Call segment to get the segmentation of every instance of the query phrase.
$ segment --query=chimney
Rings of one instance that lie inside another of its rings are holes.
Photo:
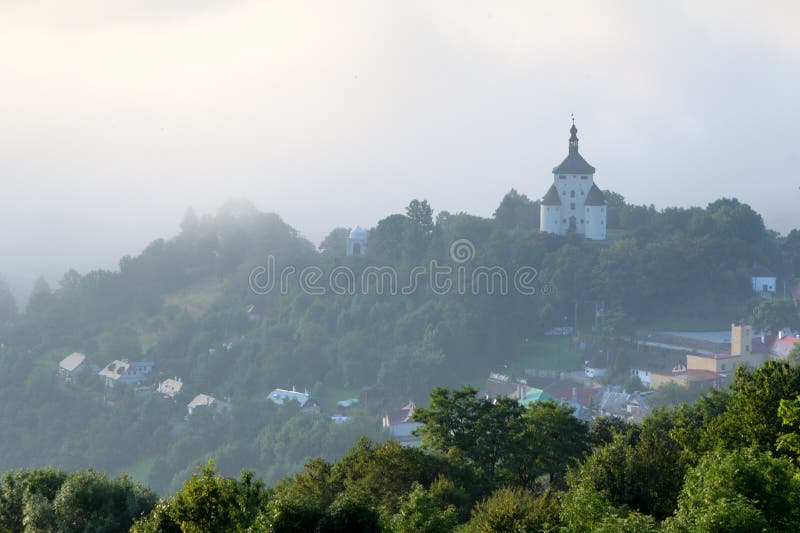
[[[781,328],[778,333],[778,339],[783,339],[785,335],[783,330]]]

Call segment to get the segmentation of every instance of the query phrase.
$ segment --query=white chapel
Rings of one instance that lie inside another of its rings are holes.
[[[569,148],[567,157],[553,169],[554,182],[542,199],[540,207],[540,231],[564,235],[573,233],[583,235],[588,239],[597,240],[606,240],[606,202],[603,194],[594,182],[595,169],[579,154],[577,131],[574,121],[570,130]]]

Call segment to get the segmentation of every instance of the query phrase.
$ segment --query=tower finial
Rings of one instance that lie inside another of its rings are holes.
[[[574,114],[571,114],[572,121],[572,125],[570,129],[569,149],[569,153],[577,153],[578,147],[577,129],[574,122]]]

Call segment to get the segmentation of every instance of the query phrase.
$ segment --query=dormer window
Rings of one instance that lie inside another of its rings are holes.
[[[566,179],[566,176],[565,175],[561,175],[560,174],[559,179]]]
[[[582,176],[581,177],[582,180],[587,180],[588,178],[588,176],[584,176],[586,175]]]

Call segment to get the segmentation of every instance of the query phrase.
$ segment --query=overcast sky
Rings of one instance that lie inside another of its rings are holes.
[[[174,236],[186,207],[209,213],[229,199],[247,198],[263,210],[276,212],[316,244],[335,226],[371,225],[416,198],[428,198],[435,210],[464,211],[488,217],[511,187],[537,199],[552,182],[551,170],[566,154],[570,112],[575,114],[583,156],[597,168],[597,185],[622,193],[628,201],[665,206],[704,205],[722,196],[737,197],[762,213],[768,226],[782,233],[799,226],[798,132],[800,81],[800,2],[552,2],[446,2],[179,0],[1,0],[0,11],[0,272],[17,284],[30,283],[41,272],[54,278],[66,269],[114,268],[121,255],[138,253],[151,239]]]

